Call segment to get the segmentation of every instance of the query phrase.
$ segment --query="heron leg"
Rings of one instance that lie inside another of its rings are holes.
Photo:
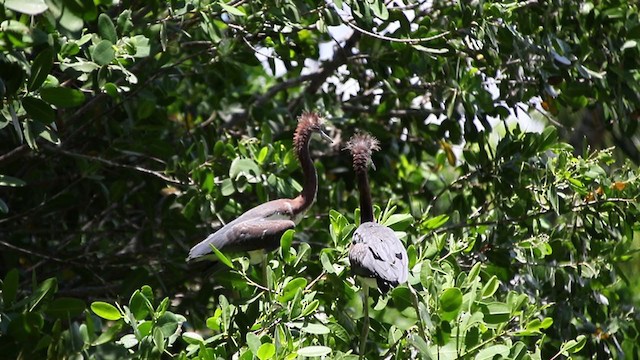
[[[409,289],[412,295],[413,304],[417,315],[418,315],[418,320],[417,322],[420,335],[423,339],[427,339],[426,338],[424,327],[424,323],[423,323],[421,314],[419,306],[419,301],[418,294],[410,283],[407,283]]]
[[[366,344],[368,336],[369,328],[369,306],[368,302],[369,292],[369,287],[366,281],[363,281],[362,289],[363,293],[363,320],[359,348],[359,359],[361,360],[365,358]]]

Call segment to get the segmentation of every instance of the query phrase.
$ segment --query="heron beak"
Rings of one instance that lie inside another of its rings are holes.
[[[322,130],[320,130],[320,134],[322,139],[327,141],[332,144],[334,143],[333,139]]]

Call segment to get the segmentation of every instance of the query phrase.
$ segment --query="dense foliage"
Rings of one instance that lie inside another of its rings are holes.
[[[638,257],[638,121],[640,117],[640,21],[637,3],[624,1],[416,2],[368,0],[324,1],[150,1],[0,0],[0,279],[0,353],[10,358],[71,358],[290,359],[319,356],[329,358],[539,359],[560,358],[640,358]],[[302,175],[291,146],[297,116],[306,109],[325,115],[334,145],[311,142],[320,184],[316,202],[294,232],[287,232],[264,266],[250,264],[246,257],[224,257],[215,265],[186,266],[187,250],[213,230],[258,203],[298,194]],[[364,307],[359,284],[350,276],[347,250],[359,218],[354,177],[344,143],[357,130],[367,130],[381,141],[382,150],[372,157],[377,169],[370,172],[377,219],[396,231],[408,249],[410,281],[385,295],[371,291],[370,328],[364,354],[358,354]],[[526,132],[523,128],[542,125],[540,132]]]

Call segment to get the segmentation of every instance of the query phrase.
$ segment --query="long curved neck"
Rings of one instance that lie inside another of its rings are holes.
[[[303,189],[299,196],[295,198],[296,208],[294,211],[298,212],[302,212],[311,206],[315,199],[317,191],[318,183],[316,170],[310,155],[309,148],[310,136],[306,136],[304,145],[299,150],[298,156],[301,166],[303,174]]]
[[[360,223],[370,222],[374,222],[373,208],[372,204],[371,193],[366,169],[357,169],[356,174],[360,196]]]

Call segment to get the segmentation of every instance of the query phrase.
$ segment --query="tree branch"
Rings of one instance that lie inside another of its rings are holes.
[[[223,128],[229,128],[244,122],[248,119],[249,113],[251,109],[259,107],[263,105],[281,91],[296,86],[305,82],[311,81],[301,96],[290,102],[288,106],[288,111],[294,114],[302,101],[305,94],[315,94],[325,81],[338,67],[347,62],[351,50],[355,45],[359,38],[359,34],[355,32],[345,43],[343,47],[336,49],[333,59],[323,64],[322,68],[318,71],[313,73],[300,76],[277,84],[273,86],[263,94],[259,95],[254,95],[250,101],[249,105],[244,108],[243,111],[233,114],[230,120],[223,124]]]
[[[407,108],[403,109],[391,109],[385,113],[390,117],[397,117],[401,118],[412,117],[420,117],[425,118],[432,114],[440,114],[444,112],[443,110],[435,109],[426,109]],[[371,107],[359,105],[343,104],[342,109],[347,112],[358,113],[377,114],[377,110]]]
[[[102,163],[112,167],[117,167],[129,169],[137,171],[143,173],[152,175],[161,179],[167,182],[179,185],[193,185],[193,183],[190,179],[186,184],[178,179],[165,175],[160,171],[151,170],[139,166],[126,164],[117,163],[110,160],[94,156],[87,155],[73,152],[59,148],[48,146],[44,148],[52,152],[59,153],[65,155]]]

